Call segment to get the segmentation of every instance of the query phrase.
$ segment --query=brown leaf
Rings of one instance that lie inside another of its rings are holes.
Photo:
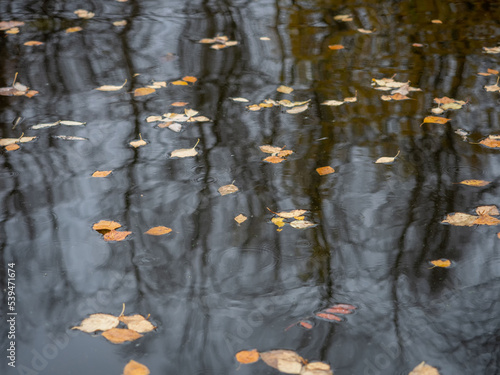
[[[480,141],[479,143],[487,147],[494,148],[500,148],[500,140],[493,136],[489,136],[489,137]]]
[[[123,370],[123,375],[148,375],[150,374],[150,370],[144,365],[140,363],[133,360],[130,360]]]
[[[65,32],[67,33],[71,33],[78,32],[82,30],[82,28],[78,26],[74,27],[71,27],[66,29]]]
[[[275,164],[280,163],[284,161],[285,161],[285,159],[277,156],[270,156],[263,159],[263,161],[264,161]]]
[[[234,219],[238,224],[240,224],[247,220],[247,217],[245,216],[246,215],[241,214],[237,215]]]
[[[487,225],[491,226],[500,224],[500,220],[494,217],[487,214],[481,214],[474,222],[474,224],[483,225]]]
[[[400,93],[394,93],[394,94],[390,96],[392,100],[405,100],[410,99],[409,97]]]
[[[496,205],[486,205],[484,206],[480,206],[475,209],[477,210],[475,210],[478,215],[491,215],[496,216],[500,215],[500,213]]]
[[[294,89],[290,87],[286,86],[282,86],[284,85],[280,86],[275,90],[282,93],[289,94],[294,91]]]
[[[439,375],[439,373],[437,369],[422,362],[409,373],[409,375]]]
[[[122,322],[127,325],[128,329],[135,331],[139,333],[146,333],[151,331],[157,328],[153,324],[140,314],[136,314],[129,316],[120,316],[119,319]]]
[[[300,374],[305,360],[295,352],[290,350],[274,350],[266,352],[260,353],[261,359],[268,365],[282,372],[289,374]]]
[[[0,21],[0,31],[7,30],[11,28],[19,26],[23,26],[25,23],[21,21]]]
[[[437,260],[430,261],[431,265],[432,264],[436,267],[447,268],[451,266],[451,261],[447,259],[441,259]]]
[[[109,231],[114,230],[121,227],[121,223],[120,225],[118,222],[102,220],[97,223],[94,224],[92,228],[97,231]]]
[[[38,41],[31,40],[33,41],[28,41],[23,44],[26,46],[37,46],[42,45],[45,43]]]
[[[316,169],[317,173],[321,176],[333,173],[336,171],[331,167],[329,166],[324,166],[326,167],[321,167]]]
[[[76,329],[80,330],[84,332],[91,333],[97,331],[106,331],[113,328],[117,327],[119,325],[119,321],[118,317],[108,314],[103,314],[100,313],[96,314],[92,314],[87,318],[83,320],[79,326],[72,327],[72,329]]]
[[[112,328],[102,333],[102,334],[106,339],[115,344],[119,344],[128,341],[133,341],[143,336],[139,333],[133,330],[120,328]]]
[[[466,214],[467,213],[456,212],[458,213],[452,213],[447,215],[446,218],[440,223],[447,223],[451,225],[458,226],[473,226],[475,223],[476,219],[478,219],[478,216]]]
[[[110,170],[108,171],[95,171],[92,175],[92,177],[106,177],[110,174],[111,174],[112,171]]]
[[[235,355],[236,359],[239,363],[246,364],[257,362],[259,359],[259,352],[255,349],[251,350],[244,350],[239,352]]]
[[[147,231],[145,232],[146,234],[158,236],[170,233],[172,230],[173,229],[163,226],[157,226],[151,228]]]
[[[282,148],[274,146],[266,145],[261,145],[263,146],[259,146],[260,150],[263,152],[272,154],[276,154],[282,150]]]
[[[451,120],[451,119],[441,117],[433,116],[428,116],[424,118],[422,124],[425,123],[429,123],[444,124]]]
[[[476,180],[472,179],[470,180],[464,180],[458,183],[465,185],[479,187],[488,185],[491,182],[482,180]]]
[[[127,236],[131,234],[133,232],[127,231],[120,231],[112,230],[104,234],[104,237],[103,237],[105,241],[120,241],[124,240]]]
[[[442,21],[438,19],[433,19],[435,20],[431,20],[431,23],[436,24],[440,24],[444,23]]]
[[[155,92],[156,91],[154,88],[146,87],[141,87],[143,88],[138,88],[134,90],[134,97],[136,97],[145,96]]]
[[[288,156],[294,153],[293,152],[292,150],[291,150],[282,150],[278,152],[276,156],[283,158]]]
[[[344,46],[340,44],[335,44],[337,45],[329,45],[328,48],[332,50],[340,50],[345,48]]]
[[[239,190],[238,187],[233,184],[227,184],[229,185],[221,186],[218,190],[218,192],[223,196],[229,194],[234,193]]]

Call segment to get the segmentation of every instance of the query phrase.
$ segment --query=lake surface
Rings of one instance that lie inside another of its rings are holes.
[[[239,367],[234,355],[241,350],[291,349],[307,359],[328,362],[336,375],[407,374],[423,360],[445,374],[500,374],[500,250],[499,227],[487,225],[458,226],[441,223],[452,212],[475,214],[476,207],[500,203],[500,150],[477,144],[481,139],[500,133],[499,93],[483,87],[497,83],[497,75],[483,76],[476,73],[500,69],[500,55],[484,52],[500,43],[500,3],[488,1],[242,1],[56,1],[0,0],[0,21],[24,21],[17,34],[2,34],[1,87],[8,87],[15,80],[39,92],[36,96],[0,96],[1,138],[38,137],[13,151],[0,150],[0,235],[2,303],[2,374],[120,374],[131,359],[146,365],[153,374],[278,374],[261,361]],[[132,342],[115,345],[99,335],[70,330],[94,312],[119,315],[125,302],[125,314],[147,315],[157,329]],[[15,327],[16,369],[8,366],[7,284],[9,264],[15,262],[16,323]],[[188,107],[211,121],[183,122],[180,133],[147,121],[149,116],[183,112]],[[422,90],[408,93],[410,99],[383,101],[373,79],[392,78]],[[306,209],[305,219],[317,225],[304,229],[274,225],[275,212]],[[122,241],[107,242],[92,226],[101,220],[115,221],[132,234]],[[338,323],[316,319],[313,314],[337,303],[352,304],[357,309]],[[283,105],[252,111],[246,107],[267,100],[309,101],[307,110],[293,115]],[[263,161],[262,144],[294,151],[277,165]],[[446,97],[467,102],[462,108],[433,115],[434,98]],[[219,50],[199,40],[220,35],[239,43]],[[157,81],[170,83],[145,96],[134,96],[134,91]],[[193,148],[199,139],[196,157],[172,158],[172,150]],[[163,236],[146,235],[147,229],[164,225],[173,231]],[[86,122],[81,126],[31,127],[61,121]],[[447,124],[421,123],[430,115],[451,119]],[[217,189],[232,182],[239,191],[222,196]],[[458,183],[470,179],[487,180],[487,186],[468,186]],[[326,100],[357,99],[334,107],[320,104]],[[431,260],[450,259],[450,268],[432,267]],[[105,92],[95,90],[102,85],[122,85],[122,90]],[[96,14],[84,20],[73,13],[80,8]],[[170,84],[188,75],[198,81],[184,85]],[[315,325],[309,330],[293,324],[307,318]],[[335,173],[319,176],[316,167],[334,167]],[[393,163],[377,164],[377,158],[397,155]],[[112,170],[108,178],[91,177],[98,170]],[[275,91],[281,84],[295,89],[289,95]],[[147,144],[135,148],[128,143],[142,138]],[[240,225],[233,219],[241,213],[248,219]],[[57,139],[60,135],[86,138],[82,140]],[[38,46],[24,46],[30,40],[44,42]],[[338,15],[352,15],[352,21],[338,19]],[[176,102],[188,102],[183,108],[170,105]],[[66,29],[78,26],[83,30],[70,33]],[[126,19],[126,26],[112,25]],[[231,100],[246,97],[247,103]]]

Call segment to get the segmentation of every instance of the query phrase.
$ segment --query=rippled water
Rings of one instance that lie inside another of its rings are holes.
[[[500,3],[479,1],[214,1],[45,2],[0,0],[0,20],[25,21],[18,34],[2,36],[1,87],[9,86],[18,71],[18,81],[40,92],[36,97],[0,97],[1,137],[38,136],[17,151],[0,151],[0,228],[2,291],[7,291],[7,263],[16,263],[16,369],[9,368],[4,355],[0,361],[9,374],[120,374],[131,358],[148,366],[152,374],[277,374],[262,362],[238,368],[234,353],[244,349],[292,349],[305,358],[329,363],[336,374],[406,374],[423,360],[438,368],[441,374],[499,374],[499,290],[500,266],[498,226],[454,227],[440,223],[449,212],[473,213],[476,206],[498,204],[500,152],[473,143],[499,131],[498,92],[485,92],[484,85],[493,85],[497,78],[476,75],[489,69],[499,69],[499,54],[484,54],[483,47],[497,47],[500,34]],[[93,312],[119,314],[125,302],[127,314],[149,315],[157,330],[132,343],[115,345],[100,337],[69,329]],[[213,121],[187,124],[179,134],[145,121],[148,116],[184,110],[169,104],[181,100]],[[340,301],[359,307],[341,323],[317,322],[311,331],[288,325]],[[382,101],[371,80],[392,77],[422,89],[405,101]],[[251,112],[230,97],[245,97],[255,104],[267,99],[311,100],[308,111],[291,115],[278,107]],[[268,208],[274,212],[303,208],[316,227],[300,231],[287,226],[278,232]],[[433,98],[446,96],[469,102],[460,110],[444,112],[451,121],[446,125],[421,124],[434,105]],[[121,242],[106,242],[91,226],[100,220],[115,220],[133,234]],[[156,81],[173,81],[187,75],[199,78],[195,85],[165,87],[146,97],[133,97],[133,90]],[[267,164],[258,146],[268,143],[295,151],[283,164]],[[222,34],[241,44],[218,51],[196,41]],[[31,129],[32,125],[60,120],[86,121],[86,126]],[[193,147],[199,138],[198,157],[171,159],[172,150]],[[143,233],[158,224],[174,229],[169,235],[154,237]],[[357,96],[357,102],[335,107],[320,106],[321,102]],[[456,183],[466,179],[483,179],[493,182],[485,187],[468,187]],[[431,259],[450,258],[451,269],[429,268]],[[98,86],[122,84],[127,78],[125,89],[115,92],[96,92]],[[221,197],[217,188],[234,182],[239,192]],[[72,13],[80,7],[96,13],[91,20],[82,20]],[[401,151],[394,164],[374,164],[378,157],[395,155]],[[336,173],[320,177],[314,169],[330,164]],[[7,326],[2,322],[1,350],[8,348]],[[110,176],[100,179],[90,177],[95,170],[113,170]],[[295,88],[291,95],[275,92],[280,84]],[[55,135],[86,137],[88,141],[64,141]],[[128,144],[141,136],[148,144],[135,149]],[[352,14],[352,22],[337,21],[335,15]],[[29,39],[45,42],[40,47],[23,46]],[[233,218],[241,213],[249,218],[239,226]],[[67,34],[66,28],[80,25],[83,31]],[[469,133],[466,141],[454,132],[460,128]],[[2,315],[5,320],[7,296],[3,296]],[[342,51],[327,48],[342,43]],[[111,25],[125,19],[127,26]],[[358,28],[375,31],[364,35]]]

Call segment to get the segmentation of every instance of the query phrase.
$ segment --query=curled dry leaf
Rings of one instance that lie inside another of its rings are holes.
[[[139,333],[133,330],[120,328],[112,328],[102,333],[102,334],[106,339],[115,344],[123,343],[129,341],[133,341],[143,336]]]
[[[290,221],[290,226],[291,226],[296,229],[304,229],[316,226],[316,224],[312,222],[304,220],[295,220],[291,222]]]
[[[108,171],[95,171],[92,175],[92,177],[102,178],[103,177],[107,177],[112,171],[110,170]]]
[[[447,223],[451,225],[458,226],[473,226],[478,216],[466,214],[467,213],[455,212],[457,213],[452,213],[448,214],[444,220],[440,223]]]
[[[290,350],[274,350],[266,352],[260,353],[261,359],[268,365],[282,372],[289,374],[300,374],[305,360],[295,352]]]
[[[147,366],[133,360],[130,360],[123,370],[123,375],[149,375],[150,371]]]
[[[479,187],[485,186],[491,183],[488,181],[480,180],[476,180],[472,179],[470,180],[464,180],[458,183],[465,185]]]
[[[123,241],[126,237],[132,233],[133,232],[127,231],[120,231],[112,230],[106,233],[105,233],[103,237],[105,241]]]
[[[129,316],[123,316],[123,315],[119,317],[119,321],[120,321],[127,325],[128,329],[135,331],[139,333],[146,333],[151,331],[156,328],[152,323],[140,314],[136,314]]]
[[[239,97],[236,97],[232,98],[228,98],[236,102],[249,102],[249,100],[245,98]]]
[[[432,263],[434,267],[431,268],[437,267],[446,268],[447,268],[451,266],[451,261],[447,259],[438,259],[440,260],[436,260],[430,261],[431,265]]]
[[[147,231],[145,232],[146,234],[158,236],[170,233],[172,230],[173,229],[163,226],[157,226],[151,228]]]
[[[218,190],[218,191],[221,195],[222,196],[229,194],[234,193],[239,190],[238,187],[233,184],[227,184],[229,185],[221,186]]]
[[[286,86],[282,86],[284,85],[280,86],[275,90],[282,93],[289,94],[294,91],[294,89],[290,87]]]
[[[80,330],[84,332],[90,333],[98,331],[106,331],[113,328],[117,327],[119,325],[119,321],[118,317],[108,314],[103,314],[97,313],[99,314],[92,314],[87,318],[83,320],[79,326],[72,327],[72,329],[76,329]]]
[[[150,87],[144,87],[142,88],[138,88],[134,90],[134,97],[136,97],[145,96],[155,92],[155,89]]]
[[[233,219],[239,224],[240,224],[246,221],[247,219],[246,215],[240,214],[238,215]]]
[[[256,362],[259,360],[259,352],[255,349],[251,350],[244,350],[239,352],[235,354],[236,359],[239,363],[246,364],[248,364]]]
[[[439,373],[437,369],[431,366],[426,364],[425,362],[422,362],[412,370],[409,374],[410,375],[439,375]]]
[[[321,176],[333,173],[336,171],[333,168],[329,166],[324,166],[326,167],[321,167],[316,169],[316,172]]]
[[[125,79],[124,83],[121,85],[104,85],[97,88],[96,89],[96,90],[103,91],[117,91],[123,88],[127,82],[127,79]]]

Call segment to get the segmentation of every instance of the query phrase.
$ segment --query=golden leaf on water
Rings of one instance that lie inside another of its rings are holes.
[[[488,138],[481,140],[479,143],[487,147],[494,148],[500,148],[500,141],[497,136],[493,136],[489,135]]]
[[[133,232],[127,231],[120,231],[112,230],[104,234],[103,239],[106,241],[123,241],[126,237],[132,233]]]
[[[335,44],[337,45],[329,45],[328,48],[332,50],[340,50],[345,48],[344,46],[340,44]]]
[[[489,92],[495,92],[500,91],[500,86],[497,85],[499,84],[494,84],[496,85],[490,85],[484,86],[485,90]]]
[[[104,85],[97,88],[94,90],[105,91],[117,91],[123,88],[127,82],[127,79],[125,79],[125,82],[121,85]]]
[[[231,97],[233,98],[228,98],[236,102],[249,102],[249,100],[245,98],[239,97]]]
[[[331,368],[328,364],[321,362],[310,362],[305,365],[300,374],[301,375],[333,375]]]
[[[317,173],[321,176],[333,173],[336,171],[331,167],[329,166],[324,166],[326,167],[321,167],[316,169]]]
[[[278,212],[276,213],[275,214],[283,218],[289,218],[287,219],[298,217],[308,212],[307,210],[301,209],[294,209],[296,210]]]
[[[74,27],[71,27],[66,29],[65,32],[67,33],[71,33],[78,32],[82,30],[82,28],[78,26]]]
[[[147,366],[133,360],[130,360],[125,367],[123,371],[123,375],[149,375],[150,371]]]
[[[361,29],[363,28],[358,28],[357,31],[364,34],[369,34],[373,33],[373,30]]]
[[[136,97],[145,96],[155,92],[156,91],[154,88],[148,87],[141,87],[143,88],[138,88],[134,90],[134,97]]]
[[[275,164],[280,163],[284,161],[285,161],[285,159],[277,156],[270,156],[265,158],[264,157],[263,161]]]
[[[142,135],[140,133],[139,135],[140,139],[129,142],[130,145],[135,148],[146,145],[148,143],[142,139]]]
[[[239,363],[246,364],[254,363],[255,362],[259,360],[259,352],[255,349],[251,350],[244,350],[239,352],[235,354],[236,359]]]
[[[488,214],[481,214],[474,222],[474,224],[481,225],[486,225],[491,226],[500,224],[500,220]]]
[[[491,183],[488,181],[471,179],[469,180],[464,180],[458,183],[465,185],[479,187],[487,185]]]
[[[29,142],[37,138],[36,136],[32,136],[34,137],[30,137],[10,138],[0,138],[0,146],[5,146],[16,143],[24,143]]]
[[[282,148],[274,146],[266,145],[261,145],[263,146],[259,146],[259,147],[261,151],[266,153],[275,154],[281,151],[282,149]]]
[[[106,177],[113,172],[110,170],[108,171],[96,171],[92,174],[92,178],[93,177],[99,178]]]
[[[435,20],[431,20],[431,23],[436,24],[440,24],[444,23],[442,21],[438,19],[433,19]]]
[[[303,358],[293,351],[289,350],[271,350],[271,351],[260,353],[261,359],[268,365],[282,372],[289,374],[300,374],[302,370],[303,364],[307,362]]]
[[[457,213],[452,213],[448,214],[444,220],[440,223],[447,223],[451,225],[458,226],[471,226],[475,225],[475,222],[477,218],[478,220],[478,216],[466,214],[467,213],[455,212]]]
[[[161,121],[163,118],[162,116],[154,115],[150,116],[149,115],[146,119],[146,122],[150,123],[151,122]]]
[[[8,151],[14,151],[21,148],[20,147],[17,143],[12,143],[14,144],[10,144],[6,146],[5,145],[5,150]]]
[[[97,223],[94,224],[92,228],[97,231],[110,231],[121,227],[121,224],[117,222],[104,220],[102,220]]]
[[[435,266],[433,267],[436,267],[447,268],[451,266],[451,261],[447,259],[440,259],[438,260],[434,260],[429,262]]]
[[[127,316],[121,315],[119,318],[120,321],[127,325],[128,329],[135,331],[139,333],[146,333],[151,331],[156,328],[152,323],[140,314],[134,314],[136,315]]]
[[[21,21],[0,21],[0,30],[6,30],[15,27],[19,26],[23,26],[25,23]]]
[[[172,105],[170,106],[183,107],[181,106],[185,106],[190,103],[186,102],[174,102],[170,104]]]
[[[286,86],[282,86],[284,85],[280,86],[275,90],[282,93],[289,94],[294,91],[294,89],[290,87]]]
[[[193,76],[185,76],[181,79],[184,81],[191,83],[195,83],[197,80],[197,78]]]
[[[188,84],[188,82],[181,80],[178,80],[170,82],[170,84],[175,85],[179,85],[183,86],[181,85],[187,86]]]
[[[238,224],[240,224],[247,220],[247,217],[245,216],[246,215],[241,214],[237,215],[234,219]]]
[[[299,106],[298,106],[288,109],[286,112],[290,114],[295,114],[303,112],[308,109],[308,104],[305,105]]]
[[[484,52],[490,54],[495,54],[500,53],[500,46],[496,47],[483,47]]]
[[[233,184],[230,184],[222,186],[218,189],[218,191],[221,195],[222,196],[234,193],[239,190],[238,187]]]
[[[123,343],[129,341],[133,341],[143,336],[139,333],[133,330],[121,328],[112,328],[102,333],[102,334],[106,339],[115,344]]]
[[[12,34],[10,35],[17,34],[21,31],[18,29],[20,28],[14,27],[12,28],[11,28],[5,31],[6,34]]]
[[[353,19],[352,15],[336,15],[335,17],[334,15],[334,20],[345,22],[349,22],[353,20]]]
[[[500,215],[500,213],[496,205],[486,205],[484,206],[480,206],[475,209],[477,210],[475,210],[478,215],[491,215],[496,216]]]
[[[257,104],[254,104],[247,106],[247,109],[251,111],[257,111],[261,110],[261,107]]]
[[[426,364],[425,362],[422,362],[412,370],[409,374],[410,375],[439,375],[439,373],[437,369],[431,366]]]
[[[42,45],[45,43],[38,41],[31,40],[33,41],[28,41],[23,44],[26,46],[37,46]]]
[[[424,118],[422,123],[421,125],[425,123],[429,123],[444,124],[451,120],[447,118],[435,116],[428,116]]]
[[[282,150],[278,152],[276,156],[283,158],[292,154],[293,154],[293,151],[291,150]]]
[[[172,151],[171,156],[172,157],[176,157],[180,158],[196,156],[198,153],[196,149],[196,145],[197,146],[199,142],[199,138],[198,140],[194,147],[193,148],[183,149],[179,149]]]
[[[272,223],[280,228],[284,226],[285,226],[284,218],[280,217],[273,217],[271,220]]]
[[[79,326],[72,327],[72,329],[76,329],[80,330],[84,332],[91,333],[97,331],[106,331],[113,328],[117,327],[119,325],[119,321],[118,317],[108,314],[103,314],[100,313],[96,314],[92,314],[87,318],[83,320]]]
[[[328,100],[323,102],[322,101],[321,105],[334,106],[339,106],[345,103],[343,102],[345,101],[329,100]]]
[[[158,236],[170,233],[172,230],[173,229],[163,226],[157,226],[151,228],[147,231],[145,232],[146,234]]]
[[[74,13],[75,14],[79,17],[85,19],[89,19],[93,18],[95,14],[86,10],[82,9],[77,9],[79,10],[75,10]]]
[[[400,153],[399,149],[397,153],[394,157],[381,157],[374,162],[376,163],[390,163],[394,162],[397,157]]]

